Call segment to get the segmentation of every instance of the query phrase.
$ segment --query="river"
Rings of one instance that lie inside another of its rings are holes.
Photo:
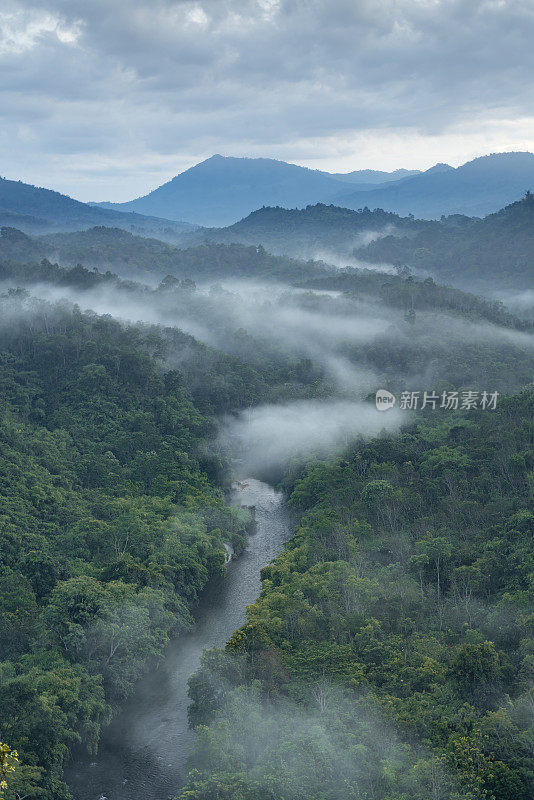
[[[192,631],[170,643],[160,664],[140,680],[120,712],[103,732],[98,755],[90,760],[75,760],[66,768],[66,779],[76,800],[167,800],[177,794],[185,762],[195,736],[187,727],[187,679],[197,668],[203,650],[214,646],[222,647],[245,620],[246,607],[256,599],[260,590],[260,570],[278,554],[290,535],[290,526],[282,495],[270,486],[254,479],[248,479],[237,485],[233,492],[232,503],[256,507],[256,531],[251,536],[243,554],[229,563],[225,577],[207,588],[194,615],[196,623]]]

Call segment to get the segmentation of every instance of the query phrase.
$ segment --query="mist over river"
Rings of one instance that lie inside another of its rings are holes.
[[[276,556],[290,536],[289,521],[282,495],[267,484],[254,479],[248,479],[235,486],[232,499],[235,504],[255,506],[257,527],[244,553],[229,563],[226,576],[207,588],[195,613],[196,624],[193,630],[171,642],[161,663],[138,682],[135,689],[109,727],[104,730],[97,756],[86,760],[74,759],[66,768],[66,778],[75,800],[166,800],[177,795],[185,761],[195,738],[187,726],[188,678],[197,668],[203,650],[215,646],[222,647],[245,620],[246,607],[256,599],[260,591],[260,570]]]

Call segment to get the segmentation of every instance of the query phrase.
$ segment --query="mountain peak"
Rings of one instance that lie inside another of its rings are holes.
[[[434,165],[423,173],[427,175],[439,173],[449,172],[454,170],[454,168],[446,163],[441,162]]]
[[[489,168],[510,169],[527,167],[531,169],[534,162],[534,154],[527,151],[513,151],[509,152],[495,153],[477,157],[463,165],[462,169],[485,169]]]
[[[123,211],[134,211],[156,217],[186,221],[211,227],[231,225],[262,206],[292,209],[323,203],[357,209],[366,207],[425,218],[439,218],[443,214],[486,215],[521,197],[527,189],[534,186],[534,156],[530,154],[511,153],[491,155],[456,168],[440,162],[424,172],[403,170],[392,173],[368,170],[334,174],[270,158],[226,156],[216,153],[205,160],[189,168],[144,196],[125,203],[108,206]]]

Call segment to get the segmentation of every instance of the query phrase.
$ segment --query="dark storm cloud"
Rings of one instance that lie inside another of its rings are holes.
[[[201,0],[194,3],[174,0],[42,0],[38,3],[9,1],[0,12],[1,145],[9,145],[11,157],[2,167],[3,174],[29,179],[39,167],[39,176],[55,175],[55,184],[80,196],[102,196],[98,175],[108,173],[108,187],[122,183],[124,199],[215,151],[231,154],[268,155],[319,164],[344,162],[349,170],[360,148],[372,158],[389,147],[405,158],[395,139],[435,141],[435,150],[446,141],[454,159],[454,131],[463,131],[464,146],[490,151],[495,140],[508,150],[531,134],[534,9],[531,0]]]

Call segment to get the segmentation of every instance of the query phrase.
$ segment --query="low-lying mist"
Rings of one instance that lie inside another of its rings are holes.
[[[527,290],[522,292],[501,292],[496,299],[501,300],[507,306],[510,311],[520,318],[534,323],[534,290]]]
[[[387,724],[365,692],[348,697],[335,685],[322,681],[298,688],[301,703],[279,698],[272,700],[259,697],[253,688],[240,687],[227,692],[220,721],[215,720],[208,728],[200,727],[190,766],[196,770],[194,780],[204,775],[224,790],[227,771],[239,774],[242,784],[233,784],[234,791],[255,789],[260,797],[282,797],[286,800],[307,800],[320,797],[329,800],[344,800],[350,798],[374,798],[378,800],[401,796],[415,800],[458,800],[457,787],[442,761],[418,746],[408,746],[400,740],[391,726]],[[187,796],[187,786],[180,798]]]
[[[231,281],[227,287],[203,285],[196,290],[187,292],[142,290],[130,291],[106,285],[86,290],[43,284],[32,286],[32,294],[52,302],[64,300],[99,314],[108,314],[123,321],[177,327],[209,346],[254,363],[266,355],[276,358],[305,357],[320,365],[328,376],[336,393],[363,397],[376,386],[377,377],[372,368],[363,364],[353,365],[340,350],[344,344],[364,345],[383,333],[395,322],[403,323],[399,313],[384,315],[384,309],[368,304],[350,302],[335,292],[311,293],[278,284],[271,285]]]
[[[277,283],[232,280],[221,284],[205,284],[193,289],[153,290],[139,285],[126,289],[108,283],[87,290],[48,284],[37,284],[31,287],[32,294],[50,301],[67,300],[99,314],[108,314],[126,321],[178,327],[203,342],[226,352],[243,354],[243,336],[236,345],[236,333],[243,331],[277,352],[307,356],[330,368],[333,374],[339,371],[339,359],[344,358],[347,367],[347,346],[389,341],[394,346],[404,341],[426,348],[462,343],[509,343],[529,350],[534,344],[534,335],[496,325],[441,312],[418,312],[409,326],[401,309],[388,307],[376,297],[355,298],[342,295],[338,292],[308,291]],[[250,359],[254,359],[255,354],[251,346]]]
[[[323,457],[340,450],[353,437],[377,435],[383,428],[395,429],[410,418],[406,411],[377,412],[365,399],[379,388],[401,391],[432,391],[452,384],[455,388],[510,391],[531,381],[534,368],[534,334],[445,312],[417,312],[408,319],[400,309],[388,306],[379,296],[355,297],[335,292],[307,291],[278,283],[233,280],[219,285],[167,282],[156,290],[136,284],[104,283],[89,289],[38,283],[31,287],[32,296],[69,303],[126,321],[181,329],[201,342],[261,371],[267,364],[271,374],[279,372],[275,399],[223,418],[218,443],[234,456],[240,476],[266,477],[278,471],[295,458]],[[291,359],[307,359],[319,376],[314,384],[309,377],[304,392],[292,385]],[[172,345],[166,356],[168,365],[180,369],[185,360],[198,357],[193,347],[173,352]]]
[[[369,404],[339,400],[318,400],[314,401],[298,401],[286,404],[266,405],[248,409],[236,415],[225,417],[219,439],[219,444],[233,456],[237,477],[252,477],[268,478],[294,461],[315,456],[324,457],[339,451],[356,437],[375,436],[383,430],[395,430],[404,422],[408,422],[408,415],[395,409],[383,414]]]
[[[387,263],[374,263],[366,262],[349,254],[340,254],[334,250],[326,248],[315,249],[311,248],[309,258],[315,262],[324,263],[342,270],[347,267],[371,270],[386,274],[395,274],[396,271],[394,265]],[[354,242],[354,248],[368,244],[376,238],[372,232],[368,232],[370,237],[368,241],[360,240]]]

